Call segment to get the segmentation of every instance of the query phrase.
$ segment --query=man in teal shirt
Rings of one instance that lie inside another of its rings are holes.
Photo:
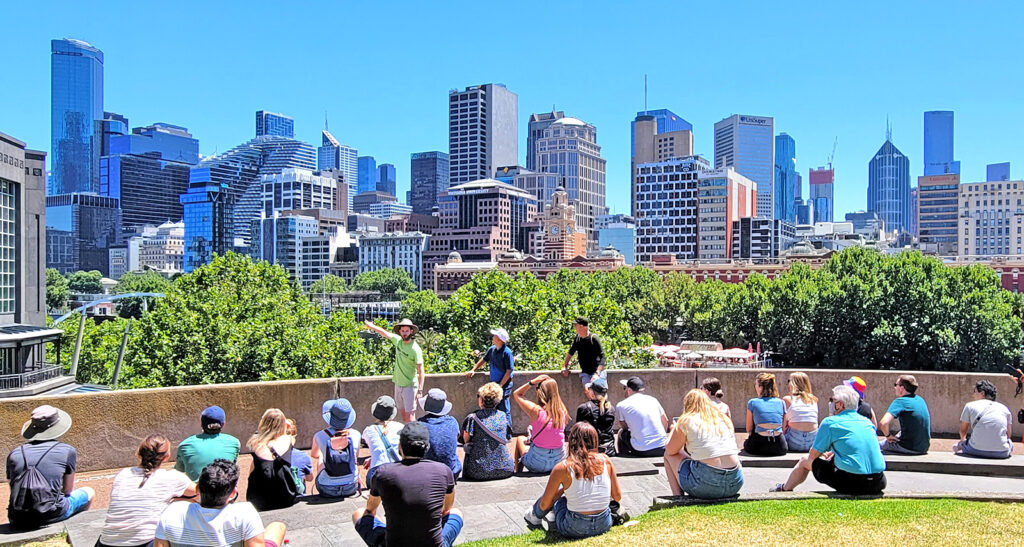
[[[217,459],[224,459],[232,462],[236,462],[240,447],[240,443],[238,439],[221,431],[225,421],[225,414],[222,408],[218,406],[212,406],[205,409],[201,414],[202,434],[192,436],[179,443],[176,456],[175,469],[184,473],[193,481],[197,481],[205,467]]]
[[[833,488],[838,492],[851,495],[872,495],[882,493],[887,483],[884,475],[885,463],[875,435],[875,428],[869,420],[857,413],[859,394],[848,385],[835,386],[829,404],[832,415],[822,420],[808,455],[801,459],[791,473],[786,483],[777,485],[772,491],[791,491],[805,480],[811,472],[817,481]]]
[[[897,397],[890,405],[886,413],[879,422],[879,429],[886,439],[880,442],[882,452],[886,454],[909,455],[923,455],[927,453],[930,445],[930,414],[925,402],[916,392],[918,385],[913,375],[901,375],[894,386]],[[895,434],[890,433],[890,424],[895,419],[899,420],[899,432]]]
[[[399,323],[395,324],[391,333],[369,321],[364,322],[368,329],[392,341],[396,349],[396,360],[392,380],[395,385],[394,398],[402,412],[403,422],[408,423],[415,420],[417,401],[422,395],[425,378],[422,350],[414,338],[419,328],[408,319],[402,319]]]

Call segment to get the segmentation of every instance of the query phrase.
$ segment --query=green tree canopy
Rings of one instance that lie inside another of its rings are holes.
[[[161,274],[154,271],[148,271],[143,273],[127,273],[122,276],[113,290],[113,294],[122,294],[139,292],[160,293],[166,294],[172,289],[173,283]],[[132,318],[141,318],[143,311],[144,304],[151,311],[160,299],[153,297],[130,297],[118,301],[118,313],[121,317]]]
[[[46,268],[46,300],[47,308],[51,310],[63,310],[67,305],[69,294],[69,282],[56,268]]]
[[[399,299],[403,298],[409,293],[416,291],[416,286],[408,272],[399,268],[386,268],[379,270],[362,273],[356,276],[352,285],[354,290],[377,291],[385,295],[394,295]]]
[[[326,275],[312,284],[308,290],[309,294],[332,293],[342,293],[348,290],[347,284],[344,278],[331,274]]]
[[[91,271],[77,271],[70,275],[68,280],[70,292],[78,294],[99,294],[103,293],[103,288],[101,283],[102,273],[96,270]]]

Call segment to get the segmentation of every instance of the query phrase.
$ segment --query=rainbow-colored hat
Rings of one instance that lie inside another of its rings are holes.
[[[852,388],[857,391],[860,397],[863,399],[866,388],[866,384],[864,380],[858,376],[853,376],[848,379],[843,381],[843,384]]]

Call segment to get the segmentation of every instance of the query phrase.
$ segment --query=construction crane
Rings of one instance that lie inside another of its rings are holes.
[[[828,169],[832,171],[832,166],[838,141],[838,137],[836,135],[833,147],[833,149],[828,159]]]

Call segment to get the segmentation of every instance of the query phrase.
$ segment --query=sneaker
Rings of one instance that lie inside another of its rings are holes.
[[[769,492],[785,492],[788,491],[784,489],[785,484],[781,483],[777,483],[777,485],[769,490]]]
[[[531,506],[524,516],[528,528],[532,530],[535,529],[542,528],[543,524],[543,519],[537,517],[534,513]]]

